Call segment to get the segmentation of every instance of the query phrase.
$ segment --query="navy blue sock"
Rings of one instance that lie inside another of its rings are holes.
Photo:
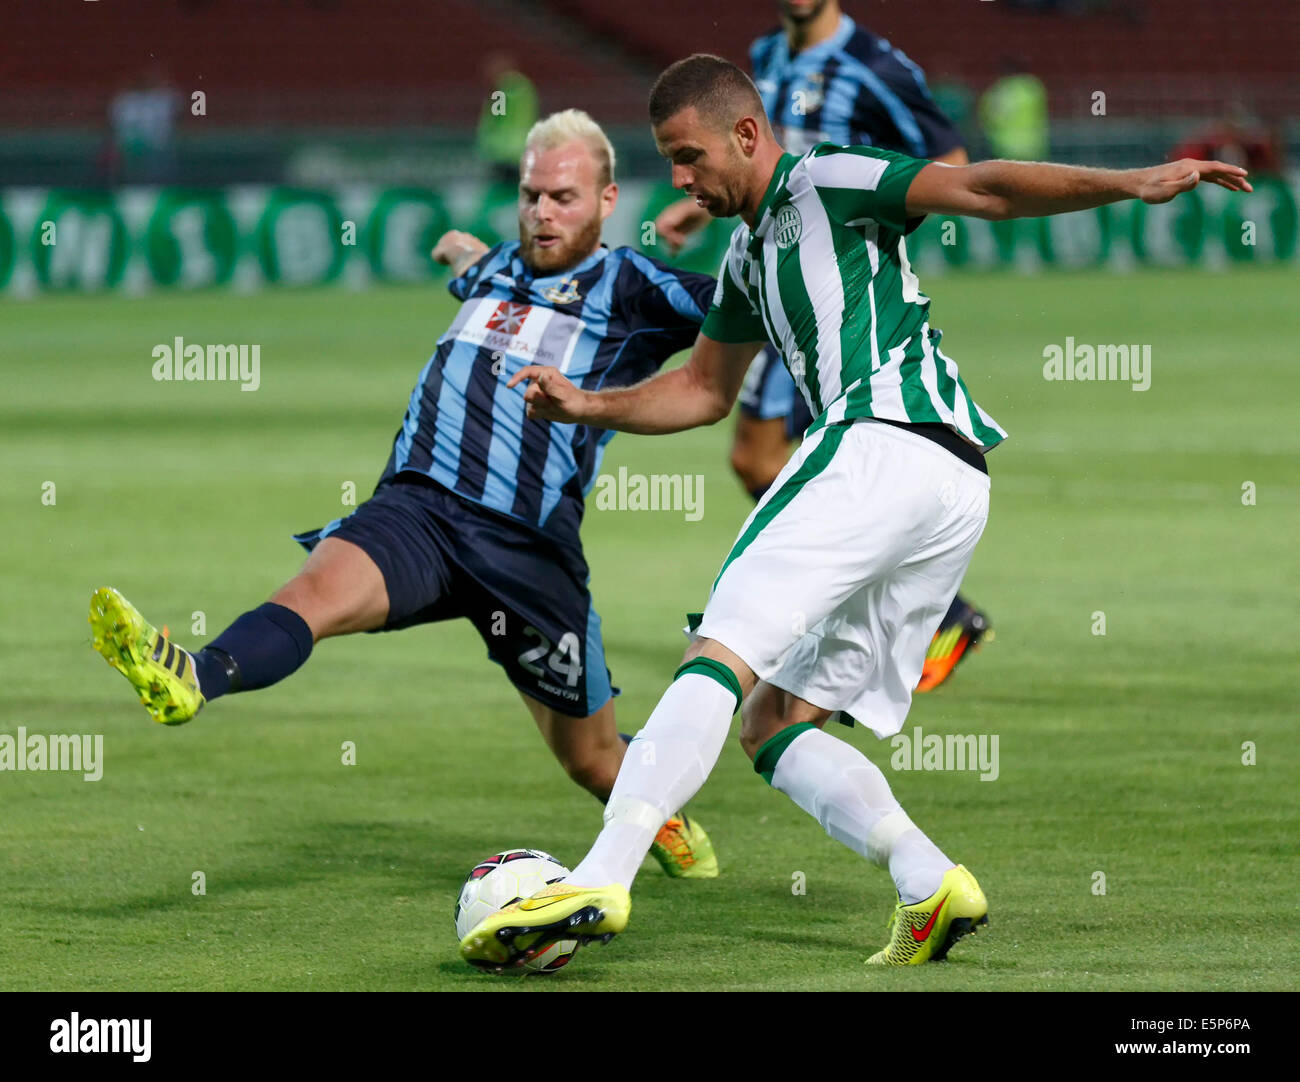
[[[215,639],[193,656],[202,694],[209,701],[224,694],[268,687],[296,671],[307,659],[313,647],[313,636],[307,623],[291,609],[268,601],[256,609],[243,614]]]
[[[967,607],[967,602],[958,594],[954,598],[940,625],[941,628],[946,628],[952,626],[960,621],[964,612]]]

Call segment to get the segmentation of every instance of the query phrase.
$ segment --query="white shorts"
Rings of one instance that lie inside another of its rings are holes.
[[[717,579],[696,635],[716,640],[739,656],[762,679],[819,707],[844,712],[884,737],[897,733],[904,723],[929,643],[960,584],[988,517],[990,478],[926,438],[883,423],[860,421],[821,429],[804,441],[745,523]]]

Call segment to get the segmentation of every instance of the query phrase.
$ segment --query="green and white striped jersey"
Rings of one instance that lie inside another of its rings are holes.
[[[754,230],[741,223],[734,232],[720,270],[713,302],[702,328],[704,335],[723,342],[769,341],[777,347],[816,419],[808,431],[849,419],[871,417],[903,422],[944,424],[986,451],[1006,437],[1005,431],[973,401],[959,375],[956,364],[939,350],[941,333],[928,325],[929,304],[908,261],[904,238],[921,220],[906,218],[905,197],[913,178],[928,162],[873,147],[819,143],[802,157],[783,154],[758,211]]]

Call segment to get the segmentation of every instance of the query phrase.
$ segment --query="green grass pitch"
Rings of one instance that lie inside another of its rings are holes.
[[[992,514],[965,588],[994,617],[997,639],[936,694],[918,698],[909,721],[928,732],[998,735],[1001,774],[893,771],[887,742],[839,729],[883,768],[912,818],[978,875],[990,899],[990,927],[941,964],[893,972],[862,964],[884,941],[893,895],[889,877],[825,837],[812,820],[758,779],[734,739],[692,808],[716,840],[724,875],[714,882],[671,882],[649,863],[635,886],[632,926],[608,948],[584,950],[560,976],[522,981],[474,973],[457,958],[451,908],[465,872],[499,848],[538,846],[574,864],[600,825],[600,806],[565,778],[467,623],[326,642],[286,684],[216,703],[190,726],[159,728],[90,646],[85,604],[95,586],[112,583],[188,646],[205,641],[294,573],[301,554],[288,535],[340,515],[344,482],[369,495],[416,375],[454,309],[441,289],[47,300],[4,304],[5,387],[0,402],[0,597],[0,733],[103,733],[103,779],[63,773],[0,772],[0,987],[7,989],[874,989],[1275,989],[1298,987],[1296,825],[1300,812],[1296,625],[1300,520],[1296,272],[1279,269],[1202,273],[949,277],[928,282],[936,321],[975,396],[1013,436],[991,456]],[[748,505],[726,465],[730,424],[667,438],[618,437],[604,467],[705,476],[702,520],[674,512],[589,511],[584,534],[625,732],[638,729],[672,674],[682,649],[681,614],[699,606]],[[261,388],[153,381],[151,349],[180,335],[190,342],[261,344]],[[1151,345],[1152,387],[1043,380],[1043,348],[1066,341]],[[190,634],[193,612],[205,613],[207,636]],[[356,766],[341,764],[343,742],[355,742]]]

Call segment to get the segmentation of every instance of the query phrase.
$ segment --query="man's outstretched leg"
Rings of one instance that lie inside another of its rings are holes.
[[[897,888],[898,902],[891,920],[891,941],[868,960],[871,964],[903,965],[942,960],[959,939],[987,922],[987,900],[972,874],[948,858],[910,819],[896,800],[882,771],[858,749],[821,729],[832,714],[768,683],[760,683],[744,704],[740,741],[760,776],[816,819],[828,835],[889,872]]]
[[[461,943],[461,955],[472,964],[493,970],[517,965],[559,938],[607,941],[626,927],[630,906],[628,889],[665,820],[698,792],[718,759],[734,714],[756,678],[746,664],[719,643],[704,639],[696,646],[625,755],[604,813],[604,826],[591,850],[566,880],[499,911],[472,929]]]
[[[240,616],[217,638],[194,654],[177,646],[155,628],[116,590],[105,586],[92,595],[89,617],[95,649],[129,679],[154,721],[174,726],[191,720],[207,701],[228,693],[269,687],[297,670],[306,661],[315,642],[328,637],[381,627],[388,613],[388,598],[383,576],[376,564],[357,544],[328,536],[317,545],[298,574],[261,606]]]

